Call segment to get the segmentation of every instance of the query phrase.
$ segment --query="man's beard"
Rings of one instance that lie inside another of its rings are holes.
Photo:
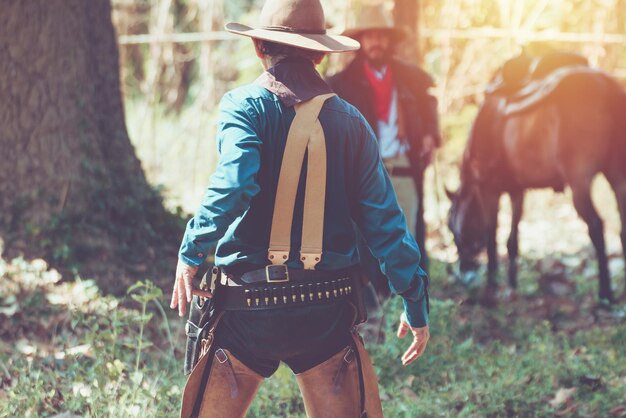
[[[371,67],[378,69],[380,69],[389,63],[393,55],[391,49],[382,50],[384,49],[378,49],[378,53],[374,54],[363,54]]]

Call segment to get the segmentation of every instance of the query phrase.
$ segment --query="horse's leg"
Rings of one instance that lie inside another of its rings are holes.
[[[605,173],[608,180],[614,190],[620,215],[621,225],[621,239],[625,262],[626,260],[626,173],[622,173],[625,169],[623,165],[619,165],[614,167],[613,173]],[[626,297],[626,288],[624,296]]]
[[[508,273],[509,283],[512,288],[517,288],[517,267],[518,245],[518,231],[519,223],[521,219],[523,211],[524,193],[523,191],[510,192],[510,196],[512,208],[512,219],[511,230],[507,245],[509,260],[509,266]]]
[[[500,193],[483,193],[482,207],[481,209],[485,224],[486,242],[488,259],[487,272],[487,283],[483,294],[481,303],[488,307],[492,307],[496,305],[497,301],[496,295],[497,287],[498,259],[497,246],[497,218]]]
[[[620,213],[621,227],[621,239],[623,251],[624,259],[626,263],[626,179],[621,185],[619,191],[620,192],[616,191],[616,196],[618,203]],[[625,279],[625,288],[624,297],[626,297],[626,276]]]
[[[496,280],[497,276],[498,268],[497,239],[497,217],[499,206],[500,193],[491,195],[486,195],[484,198],[484,214],[486,223],[487,239],[486,238],[488,260],[487,279],[487,284],[489,287],[493,287],[497,286]]]
[[[573,199],[576,210],[581,217],[587,224],[591,240],[595,248],[598,261],[599,271],[599,298],[613,302],[613,295],[610,283],[607,258],[605,246],[603,222],[599,216],[593,204],[591,197],[591,177],[582,182],[571,184],[573,193]]]
[[[425,245],[426,231],[426,226],[424,218],[424,167],[418,168],[419,173],[414,178],[417,197],[417,211],[415,221],[415,238],[421,253],[420,266],[424,271],[428,272],[429,264],[429,259],[427,254]]]
[[[616,196],[618,203],[620,213],[621,227],[621,239],[623,251],[624,259],[626,263],[626,180],[621,185],[619,191],[620,192],[616,191]],[[625,288],[624,297],[626,297],[626,276],[625,279]]]

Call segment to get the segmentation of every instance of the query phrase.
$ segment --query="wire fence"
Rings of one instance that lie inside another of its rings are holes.
[[[480,28],[458,29],[434,28],[421,28],[419,37],[437,39],[443,38],[472,40],[493,38],[502,39],[513,39],[519,42],[556,42],[579,43],[617,44],[626,45],[626,34],[610,33],[582,33],[551,31],[512,30],[500,28]],[[225,31],[212,31],[210,32],[201,32],[158,34],[120,35],[117,40],[121,45],[168,43],[188,43],[235,40],[242,38]]]
[[[148,44],[171,43],[194,43],[201,42],[224,41],[242,39],[226,31],[213,31],[211,32],[201,32],[179,33],[157,34],[122,35],[118,36],[119,45],[133,45]]]
[[[424,28],[420,30],[420,36],[437,39],[443,37],[447,38],[471,40],[495,38],[500,39],[511,39],[515,40],[519,43],[536,42],[555,42],[578,43],[621,44],[626,45],[626,34],[610,33],[586,33],[564,32],[550,30],[540,31],[524,30],[522,29],[512,30],[501,28],[485,28],[451,29]]]
[[[535,42],[553,42],[596,45],[600,47],[611,45],[626,45],[626,34],[614,33],[584,33],[553,31],[554,30],[536,31],[519,29],[491,28],[471,28],[465,29],[443,28],[421,28],[419,36],[423,39],[430,39],[436,44],[438,40],[471,40],[492,39],[509,40],[519,45]],[[118,36],[118,41],[121,46],[132,45],[159,44],[177,43],[181,44],[190,43],[206,43],[220,41],[234,41],[242,38],[225,31],[211,31],[206,32],[123,35]],[[626,79],[626,67],[624,68],[615,68],[612,72],[617,78]]]

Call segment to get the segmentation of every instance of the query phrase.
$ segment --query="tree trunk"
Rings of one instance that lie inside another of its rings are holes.
[[[118,51],[112,21],[109,0],[72,0],[22,1],[0,0],[0,170],[0,236],[9,255],[44,256],[54,264],[75,267],[81,274],[97,278],[106,290],[119,290],[129,275],[124,265],[143,270],[156,255],[150,248],[162,244],[162,239],[177,232],[175,219],[164,211],[160,198],[148,185],[127,134],[119,85]]]
[[[404,29],[407,33],[406,39],[395,49],[399,53],[399,57],[415,64],[420,63],[420,54],[418,44],[418,34],[419,0],[395,0],[394,5],[393,14],[395,26]]]

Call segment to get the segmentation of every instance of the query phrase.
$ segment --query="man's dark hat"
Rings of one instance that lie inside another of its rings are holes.
[[[319,0],[267,0],[261,12],[260,21],[260,26],[256,28],[233,22],[226,24],[225,28],[230,32],[241,35],[310,50],[329,53],[354,51],[360,48],[358,41],[345,36],[327,34],[323,9]]]

